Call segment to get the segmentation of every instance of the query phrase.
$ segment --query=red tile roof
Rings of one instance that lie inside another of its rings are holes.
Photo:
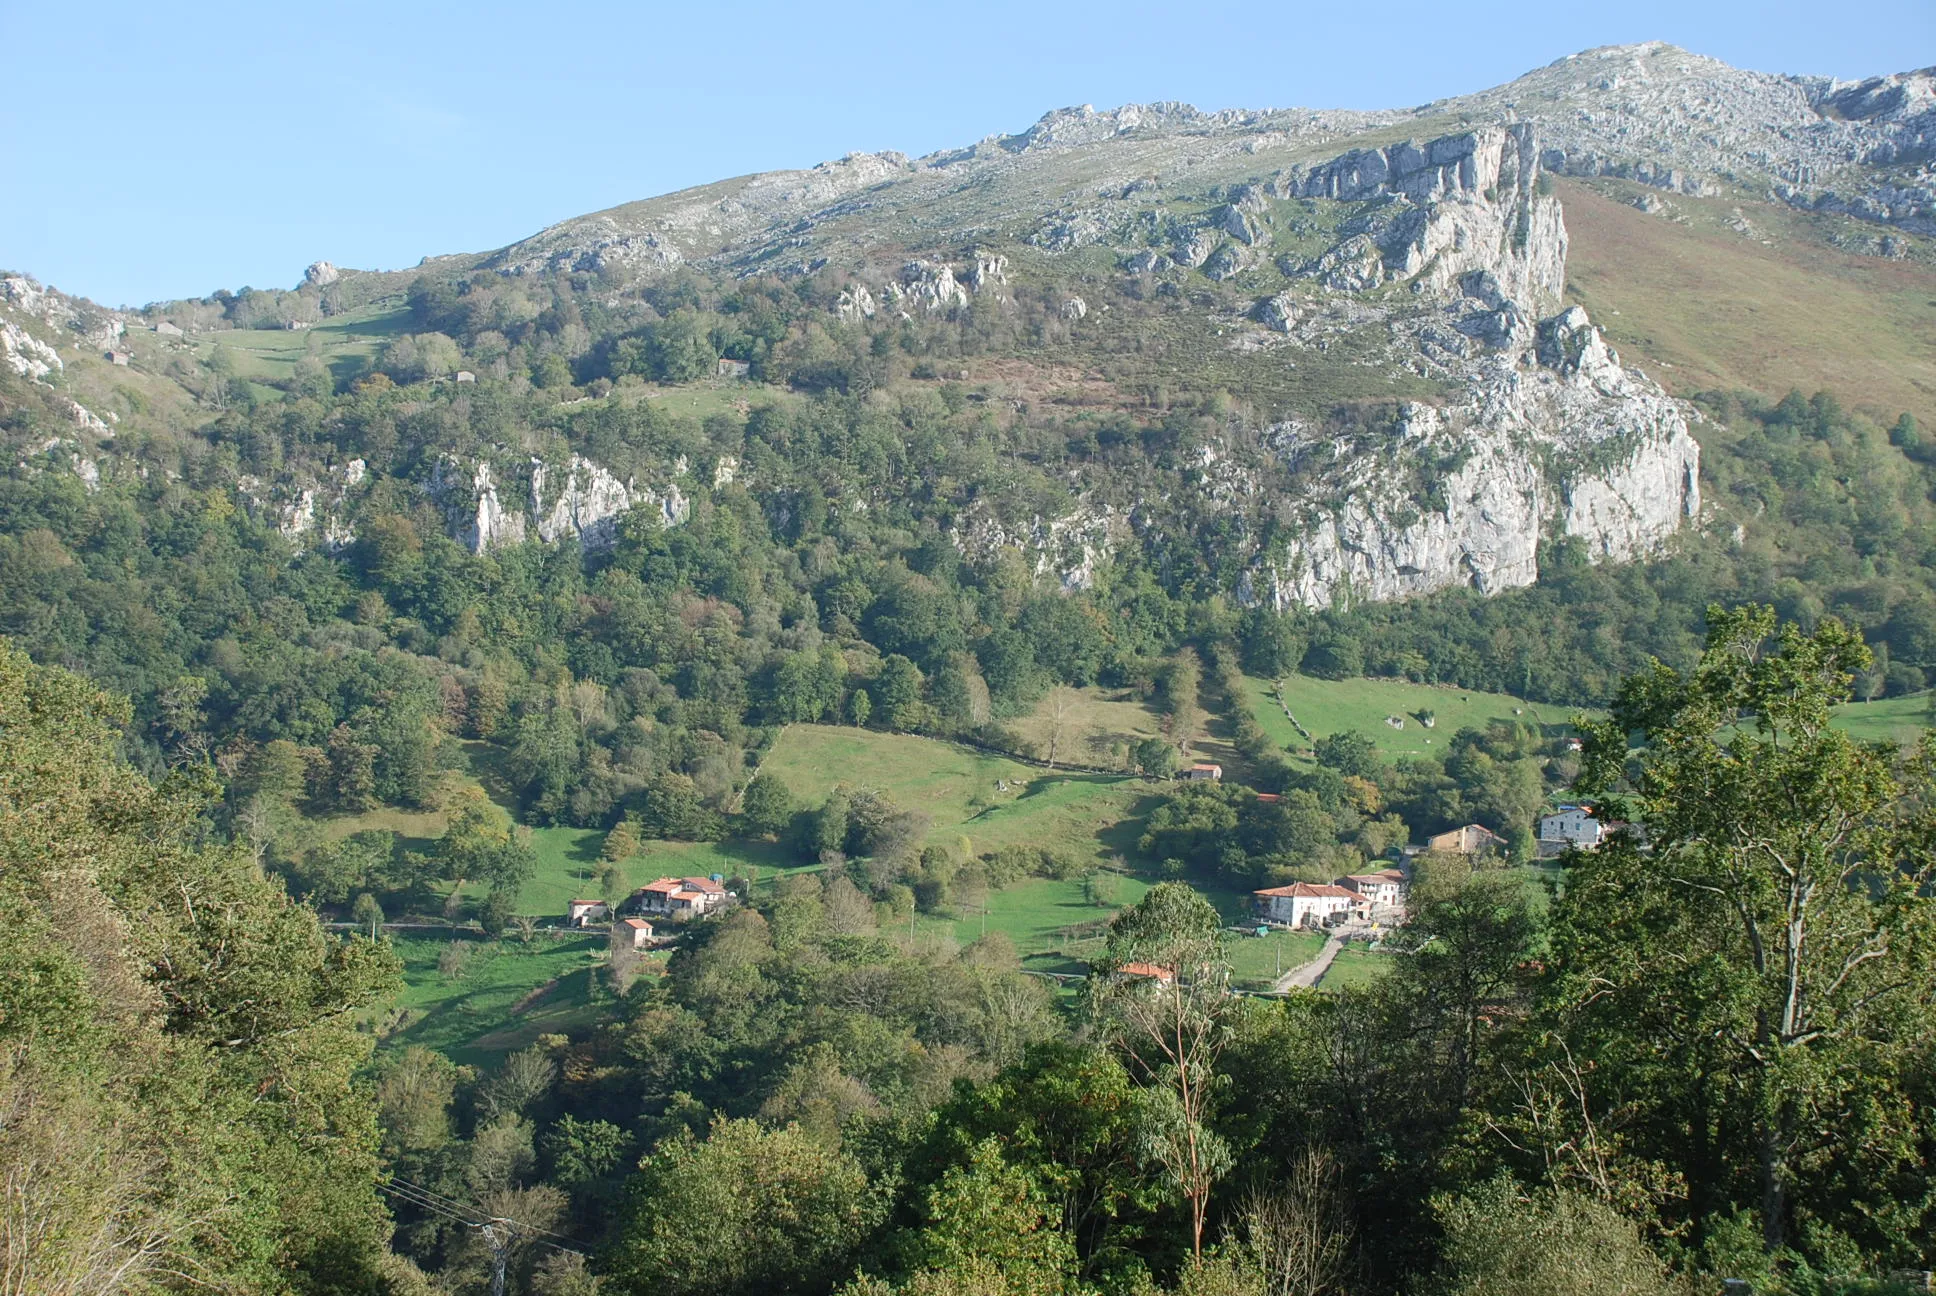
[[[1315,884],[1303,882],[1297,882],[1282,887],[1256,890],[1253,894],[1263,896],[1304,898],[1337,897],[1357,899],[1357,893],[1347,888],[1333,884]]]
[[[1168,969],[1145,962],[1129,962],[1121,967],[1120,972],[1126,976],[1169,981],[1174,979],[1174,974]]]

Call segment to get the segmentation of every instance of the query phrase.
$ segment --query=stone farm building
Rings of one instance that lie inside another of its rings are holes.
[[[1193,764],[1184,771],[1184,777],[1191,781],[1220,781],[1224,775],[1220,764],[1200,762]]]
[[[614,925],[612,932],[612,943],[619,948],[636,950],[650,944],[654,937],[654,931],[650,922],[639,918],[624,918]]]
[[[1429,851],[1451,854],[1476,855],[1503,848],[1505,840],[1481,825],[1469,824],[1431,837],[1427,841],[1426,846]]]
[[[1268,921],[1296,927],[1314,927],[1327,925],[1335,918],[1368,905],[1368,901],[1356,891],[1340,885],[1298,882],[1283,886],[1253,892],[1258,913]]]
[[[679,918],[695,918],[709,914],[726,903],[729,897],[721,883],[715,879],[691,877],[683,878],[665,877],[648,884],[635,891],[625,907],[627,911],[646,915]]]

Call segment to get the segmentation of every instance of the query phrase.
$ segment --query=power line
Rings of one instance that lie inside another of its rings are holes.
[[[588,1244],[571,1237],[506,1217],[489,1215],[481,1208],[393,1176],[388,1183],[377,1185],[402,1200],[475,1229],[487,1230],[493,1225],[505,1225],[517,1230],[532,1242],[558,1250],[583,1255],[590,1249]]]

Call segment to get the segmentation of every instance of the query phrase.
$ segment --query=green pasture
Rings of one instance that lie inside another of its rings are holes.
[[[1388,679],[1359,678],[1334,681],[1292,673],[1281,681],[1283,698],[1300,724],[1316,738],[1353,730],[1369,736],[1383,756],[1393,759],[1442,753],[1453,734],[1464,727],[1483,728],[1496,719],[1563,727],[1571,724],[1576,708],[1535,703],[1507,695]],[[1267,735],[1294,751],[1308,751],[1311,743],[1297,733],[1277,699],[1277,682],[1248,677],[1245,682],[1250,706]],[[1418,716],[1428,710],[1434,713],[1434,727],[1427,729]],[[1402,730],[1387,723],[1388,716],[1402,719]]]
[[[1864,741],[1893,742],[1900,746],[1912,745],[1931,724],[1932,693],[1927,691],[1867,702],[1850,702],[1834,708],[1832,723],[1855,738]]]
[[[316,355],[340,381],[365,371],[391,338],[410,331],[409,312],[391,301],[323,320],[309,328],[296,330],[275,329],[225,330],[195,336],[197,357],[206,363],[220,347],[228,352],[238,376],[258,382],[280,381],[294,377],[296,363],[306,355]]]
[[[964,835],[977,855],[1008,845],[1031,845],[1098,861],[1132,852],[1137,832],[1128,821],[1146,813],[1160,789],[1134,776],[1088,775],[1051,771],[955,744],[919,737],[832,726],[794,725],[784,730],[761,767],[787,785],[796,803],[809,808],[822,804],[837,785],[881,791],[902,807],[928,816],[930,841],[952,844]]]
[[[1317,989],[1333,991],[1362,988],[1374,983],[1389,972],[1393,959],[1400,956],[1389,953],[1370,950],[1358,945],[1348,945],[1342,949],[1317,983]]]
[[[542,936],[525,945],[511,938],[495,941],[457,937],[469,953],[461,972],[451,977],[437,970],[440,957],[453,941],[443,936],[400,933],[390,938],[404,965],[404,986],[395,1003],[399,1019],[384,1037],[384,1047],[415,1045],[439,1051],[463,1064],[487,1066],[547,1033],[561,1033],[592,1022],[599,997],[593,968],[605,957],[604,936],[556,939]]]

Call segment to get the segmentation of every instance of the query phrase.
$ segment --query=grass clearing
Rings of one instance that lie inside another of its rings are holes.
[[[1771,203],[1671,196],[1669,214],[1647,214],[1620,200],[1646,191],[1621,182],[1558,181],[1570,240],[1566,286],[1616,345],[1676,394],[1743,387],[1775,398],[1791,389],[1833,391],[1850,403],[1876,404],[1890,417],[1906,409],[1926,421],[1936,416],[1936,298],[1936,268],[1908,259],[1894,260],[1839,251],[1824,240],[1834,218],[1802,213]]]
[[[1009,727],[1036,746],[1036,750],[1046,757],[1059,724],[1060,737],[1056,745],[1058,761],[1108,768],[1122,768],[1138,742],[1161,735],[1160,717],[1130,690],[1093,688],[1063,688],[1055,690],[1029,715],[1009,723]]]
[[[1317,983],[1317,989],[1334,991],[1367,987],[1388,974],[1397,955],[1391,953],[1369,950],[1361,946],[1348,945],[1339,951],[1334,960]]]
[[[438,971],[438,961],[453,940],[444,937],[400,933],[390,938],[404,965],[404,986],[394,1004],[400,1012],[399,1024],[384,1037],[385,1048],[414,1045],[436,1050],[465,1065],[489,1066],[547,1033],[561,1033],[592,1022],[603,997],[595,982],[594,966],[603,961],[607,944],[602,936],[554,939],[541,937],[526,945],[510,940],[491,941],[457,937],[469,953],[461,973],[449,977]]]
[[[1895,742],[1898,746],[1908,746],[1916,742],[1931,725],[1932,692],[1923,691],[1870,702],[1849,702],[1833,709],[1832,723],[1858,740]]]
[[[1483,728],[1496,719],[1568,728],[1577,708],[1535,703],[1507,695],[1397,680],[1362,678],[1332,681],[1294,674],[1281,680],[1283,698],[1300,724],[1317,739],[1339,732],[1356,731],[1369,736],[1382,756],[1392,759],[1441,754],[1459,728]],[[1308,752],[1311,744],[1293,726],[1277,699],[1277,683],[1247,676],[1246,687],[1252,711],[1267,734],[1295,752]],[[1427,729],[1418,717],[1420,711],[1434,712],[1434,727]],[[1403,729],[1387,724],[1388,716],[1402,719]]]
[[[792,725],[778,738],[761,767],[787,785],[796,803],[810,808],[822,804],[837,784],[877,789],[902,806],[929,816],[928,841],[949,844],[966,835],[974,854],[1022,844],[1071,853],[1081,859],[1101,861],[1133,851],[1136,831],[1128,821],[1145,814],[1157,795],[1156,787],[1137,777],[1062,773],[934,739],[833,726]]]
[[[1232,936],[1227,947],[1234,984],[1240,988],[1266,988],[1279,976],[1317,958],[1326,938],[1318,932],[1272,929],[1267,936]]]
[[[284,381],[294,377],[296,364],[306,355],[314,355],[341,381],[366,372],[391,338],[410,332],[409,312],[394,300],[386,300],[360,310],[330,317],[307,329],[222,330],[194,335],[196,357],[206,363],[219,347],[228,352],[239,377],[262,382]]]

